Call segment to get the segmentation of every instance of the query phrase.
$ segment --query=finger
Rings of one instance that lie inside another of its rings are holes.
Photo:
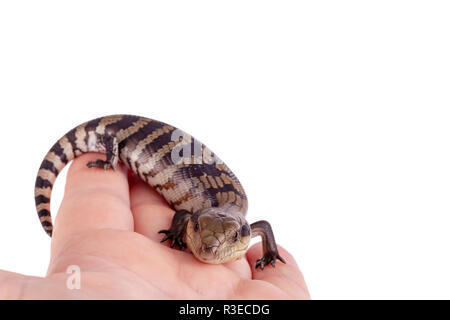
[[[68,171],[64,197],[55,221],[55,231],[53,235],[53,239],[54,245],[63,240],[86,231],[107,228],[133,231],[133,220],[129,206],[129,193],[127,177],[127,171],[123,166],[119,165],[115,171],[111,169],[107,170],[96,168],[89,168],[85,165],[90,161],[94,161],[105,156],[91,153],[83,155],[75,159]]]
[[[254,245],[247,251],[246,256],[248,262],[252,268],[252,278],[255,280],[260,280],[265,281],[279,288],[283,292],[288,293],[289,297],[296,299],[309,299],[310,297],[304,278],[295,260],[292,255],[280,246],[278,246],[278,250],[281,257],[285,260],[285,264],[278,260],[276,262],[274,267],[270,264],[265,266],[263,270],[255,268],[256,260],[262,256],[262,243],[258,243]]]
[[[161,196],[150,186],[135,175],[130,175],[129,179],[130,183],[130,199],[131,207],[134,219],[134,230],[139,233],[153,240],[158,241],[162,240],[162,235],[157,233],[163,229],[169,229],[170,224],[174,213],[174,211]]]

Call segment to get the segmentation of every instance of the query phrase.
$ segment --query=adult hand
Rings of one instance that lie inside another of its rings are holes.
[[[0,299],[207,299],[309,299],[309,294],[302,275],[293,257],[279,246],[280,255],[286,260],[286,264],[277,263],[275,268],[269,265],[264,270],[254,269],[256,259],[262,256],[261,243],[254,245],[247,252],[244,259],[220,265],[211,265],[200,262],[191,253],[170,248],[167,243],[160,243],[162,236],[158,231],[169,227],[174,212],[159,194],[119,164],[117,171],[87,168],[86,163],[97,159],[99,154],[85,154],[74,160],[68,172],[64,198],[56,218],[51,247],[51,256],[47,276],[43,278],[27,276],[0,270]],[[66,273],[68,267],[74,265],[80,268],[80,289],[69,289],[66,282],[71,275]]]

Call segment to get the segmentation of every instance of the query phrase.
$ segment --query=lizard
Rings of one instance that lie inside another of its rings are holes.
[[[164,235],[161,242],[170,241],[170,248],[189,249],[197,259],[205,263],[218,264],[239,259],[244,256],[252,237],[260,236],[262,240],[263,256],[256,261],[255,268],[263,268],[270,263],[274,268],[276,259],[286,262],[279,254],[271,226],[265,219],[249,224],[245,218],[248,207],[247,195],[237,177],[209,148],[182,130],[163,122],[135,115],[110,115],[91,120],[75,127],[59,139],[50,149],[44,158],[39,168],[35,184],[35,203],[40,223],[47,234],[52,237],[53,227],[50,206],[52,188],[59,173],[72,160],[83,153],[96,152],[106,154],[106,158],[86,163],[89,168],[116,169],[119,160],[141,179],[155,189],[175,211],[170,227],[158,232]]]

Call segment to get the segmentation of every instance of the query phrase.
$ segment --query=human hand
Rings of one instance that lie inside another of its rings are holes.
[[[162,237],[158,231],[169,227],[174,212],[159,194],[132,174],[121,164],[116,171],[86,168],[86,163],[97,159],[99,154],[85,154],[74,160],[68,172],[64,198],[56,218],[51,247],[51,257],[46,278],[28,276],[0,270],[0,299],[226,299],[309,299],[309,293],[301,273],[293,257],[279,246],[280,255],[286,260],[286,264],[277,263],[275,268],[268,266],[262,270],[254,268],[256,260],[262,255],[261,243],[254,245],[247,252],[244,259],[220,265],[211,265],[200,262],[191,253],[170,248],[168,244],[159,243]],[[81,289],[70,290],[66,284],[69,275],[66,271],[70,265],[79,266],[81,273]]]

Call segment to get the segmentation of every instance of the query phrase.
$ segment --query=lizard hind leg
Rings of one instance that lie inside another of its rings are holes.
[[[89,151],[101,151],[106,152],[106,160],[98,159],[96,161],[92,161],[87,163],[87,167],[92,168],[92,167],[103,168],[105,171],[111,168],[114,170],[116,169],[119,157],[118,154],[118,143],[116,137],[109,135],[104,135],[106,136],[101,136],[93,146],[90,146]]]

